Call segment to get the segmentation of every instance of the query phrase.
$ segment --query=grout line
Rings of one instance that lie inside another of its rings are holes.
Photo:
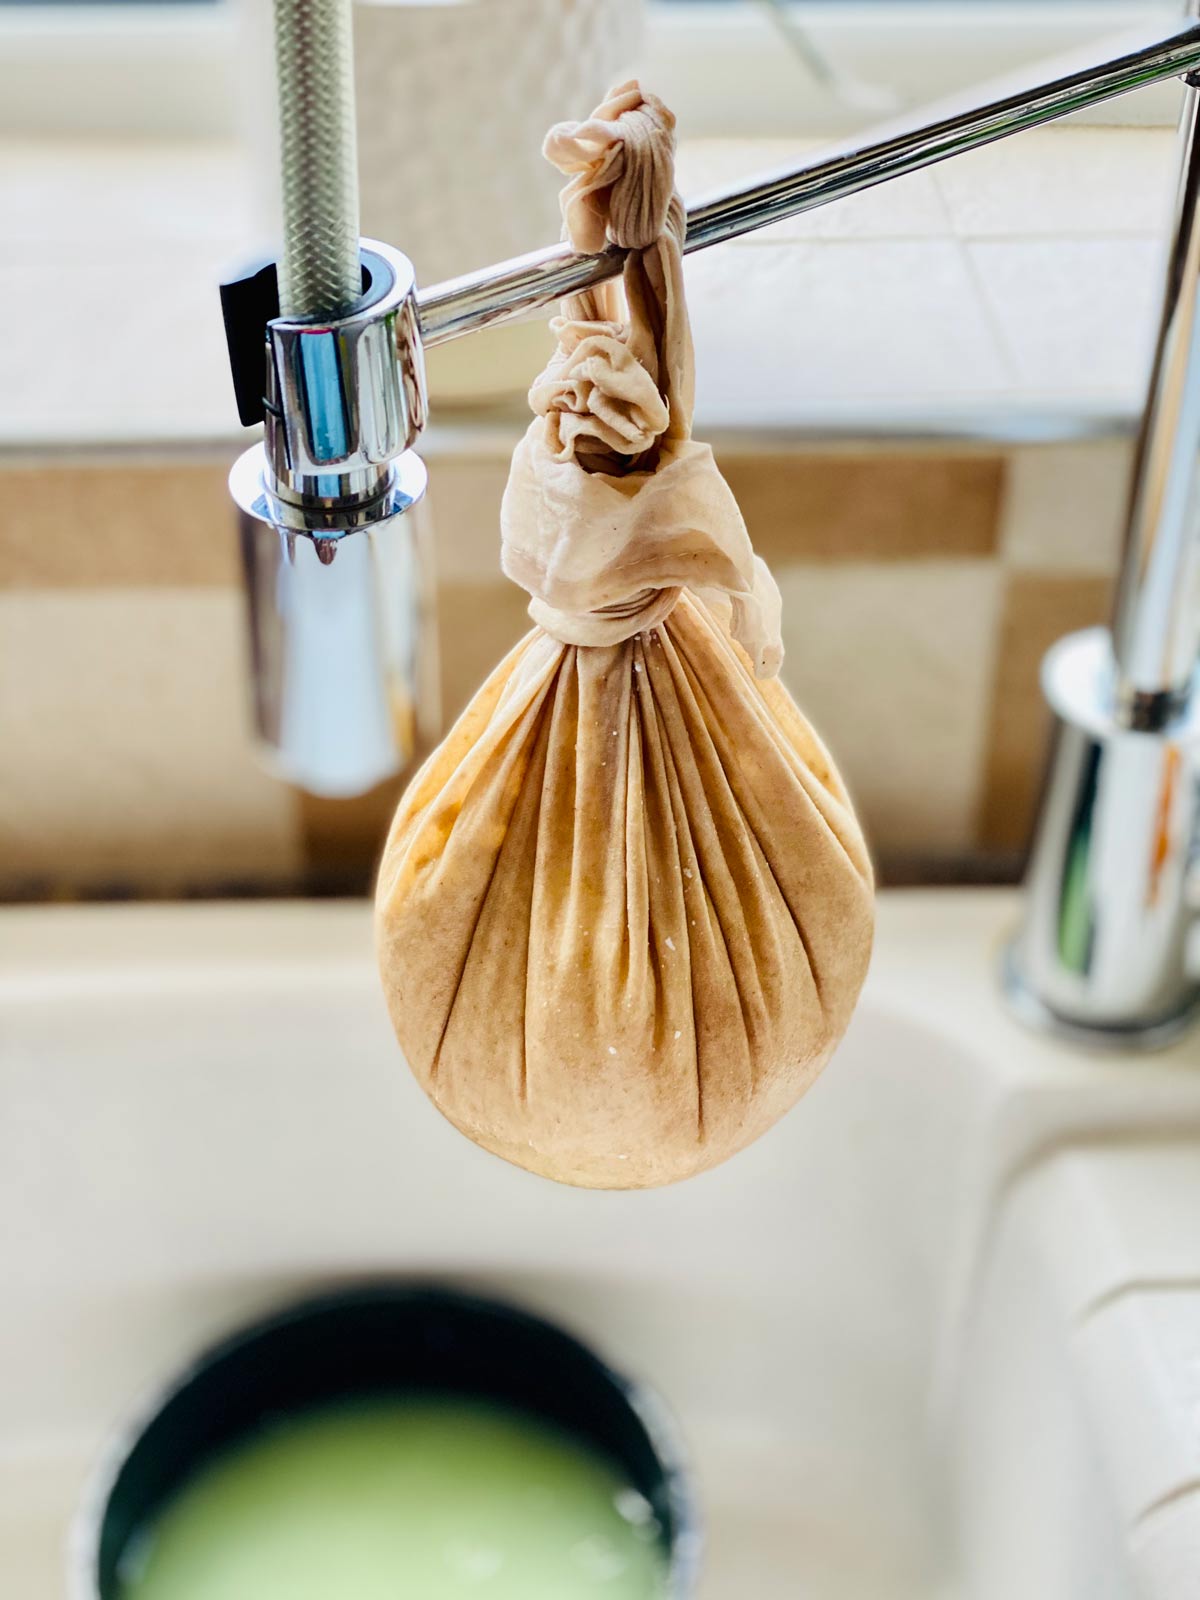
[[[967,240],[955,235],[956,251],[974,292],[974,296],[990,334],[1002,367],[1014,387],[1030,387],[1023,378],[1017,353],[996,310]]]

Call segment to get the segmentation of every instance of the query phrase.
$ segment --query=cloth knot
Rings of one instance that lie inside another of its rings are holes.
[[[587,647],[611,645],[659,624],[688,588],[727,614],[729,628],[761,677],[777,672],[781,659],[779,593],[768,570],[755,556],[740,511],[708,448],[691,439],[694,356],[684,297],[682,258],[687,215],[674,187],[675,118],[661,102],[632,82],[614,88],[587,121],[560,124],[546,137],[545,154],[569,179],[560,196],[565,233],[575,250],[594,254],[609,244],[625,249],[620,289],[608,281],[568,297],[553,324],[557,351],[529,392],[535,417],[516,451],[501,507],[502,569],[531,594],[530,616],[561,642]]]
[[[528,393],[533,412],[546,419],[546,445],[558,460],[575,457],[585,469],[590,463],[611,470],[651,449],[668,425],[669,409],[652,376],[627,346],[625,331],[609,324],[557,318],[551,323],[558,341],[555,355]]]
[[[560,201],[566,235],[575,251],[595,253],[609,243],[636,250],[648,248],[670,228],[681,242],[685,224],[683,208],[674,195],[675,116],[658,98],[643,91],[635,80],[613,89],[587,121],[560,123],[549,131],[542,152],[570,181],[561,192]]]

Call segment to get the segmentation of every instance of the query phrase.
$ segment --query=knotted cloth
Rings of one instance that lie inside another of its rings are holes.
[[[446,1117],[482,1146],[526,1168],[575,1185],[628,1188],[672,1182],[720,1161],[770,1127],[818,1074],[847,1025],[869,960],[873,915],[870,861],[844,788],[823,746],[774,675],[781,661],[779,593],[707,448],[691,438],[694,360],[682,284],[683,207],[674,189],[674,117],[632,82],[614,89],[590,119],[553,128],[544,150],[569,179],[561,195],[565,234],[576,249],[626,248],[622,287],[609,283],[563,302],[554,357],[529,394],[535,417],[515,453],[501,512],[503,570],[529,591],[534,628],[499,665],[403,796],[387,842],[377,886],[377,942],[385,993],[400,1042],[419,1081]]]
[[[667,617],[685,586],[710,598],[725,597],[732,610],[732,632],[764,677],[778,672],[782,659],[779,593],[766,565],[755,556],[739,509],[707,446],[691,439],[695,361],[681,275],[686,213],[674,186],[675,119],[663,104],[631,82],[614,90],[588,121],[558,125],[547,137],[544,153],[570,179],[561,196],[565,234],[576,251],[592,253],[611,243],[629,250],[622,277],[628,316],[622,320],[619,287],[612,281],[567,300],[551,326],[559,343],[554,357],[529,394],[536,417],[516,451],[501,510],[502,569],[533,596],[530,617],[564,644],[617,644]]]

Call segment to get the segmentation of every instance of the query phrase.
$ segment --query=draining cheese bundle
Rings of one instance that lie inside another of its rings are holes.
[[[633,82],[614,90],[588,121],[552,129],[545,153],[570,179],[561,195],[566,235],[578,251],[625,246],[624,295],[611,283],[564,301],[553,359],[530,391],[535,418],[515,454],[501,512],[503,570],[530,592],[534,628],[499,665],[402,798],[387,843],[377,886],[376,939],[387,1001],[402,1048],[428,1096],[465,1135],[509,1161],[557,1180],[590,1187],[631,1188],[671,1183],[723,1160],[769,1128],[812,1083],[846,1028],[867,967],[873,926],[872,869],[850,802],[826,751],[775,676],[781,660],[779,595],[708,448],[690,438],[694,361],[682,285],[683,206],[674,190],[674,117]]]

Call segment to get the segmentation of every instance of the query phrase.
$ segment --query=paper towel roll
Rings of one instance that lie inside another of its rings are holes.
[[[420,284],[431,283],[552,243],[559,237],[558,175],[540,153],[549,126],[599,99],[607,87],[627,74],[638,44],[642,0],[357,0],[354,20],[363,233],[393,243],[413,260]],[[432,353],[430,380],[436,397],[473,398],[526,387],[548,352],[544,326],[490,330],[486,362],[480,350]]]

